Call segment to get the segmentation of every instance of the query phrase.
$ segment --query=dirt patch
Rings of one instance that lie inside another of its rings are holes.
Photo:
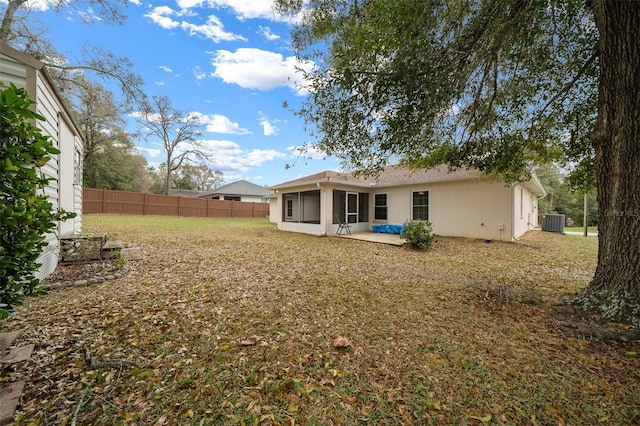
[[[102,282],[112,279],[121,277],[129,272],[130,264],[120,259],[105,259],[84,263],[59,263],[53,273],[43,280],[42,284],[45,288],[59,285],[80,283],[82,284]]]
[[[561,303],[553,306],[548,316],[549,330],[566,338],[585,338],[596,339],[608,342],[633,343],[637,346],[637,341],[640,340],[640,333],[629,324],[611,322],[604,319],[599,315],[582,311],[566,303]]]

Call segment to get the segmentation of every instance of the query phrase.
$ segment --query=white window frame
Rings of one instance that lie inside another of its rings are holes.
[[[411,204],[411,216],[412,220],[423,220],[430,221],[431,217],[430,211],[431,203],[430,191],[427,189],[412,189],[410,194]],[[414,215],[414,193],[421,193],[421,192],[427,194],[428,204],[426,205],[427,209],[427,219],[416,219]]]
[[[387,221],[389,216],[388,207],[388,202],[389,198],[388,193],[374,193],[374,198],[373,202],[374,210],[374,220]],[[385,211],[385,218],[378,218],[376,212],[377,214],[377,208],[379,208],[380,207],[384,207]],[[380,206],[378,206],[376,202],[377,200],[377,196],[381,195],[380,196],[384,195],[385,199],[385,204]]]

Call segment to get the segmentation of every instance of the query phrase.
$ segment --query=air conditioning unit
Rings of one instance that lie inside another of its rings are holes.
[[[560,233],[564,233],[565,215],[561,214],[548,214],[543,216],[542,225],[542,229],[543,231]]]

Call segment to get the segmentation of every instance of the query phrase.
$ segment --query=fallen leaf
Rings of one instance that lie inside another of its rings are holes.
[[[488,413],[481,417],[477,416],[470,416],[470,418],[477,420],[478,420],[484,424],[490,422],[492,418],[492,414]]]
[[[257,335],[253,335],[248,337],[243,337],[235,341],[236,346],[252,346],[256,344],[260,339]]]
[[[339,349],[347,349],[351,347],[351,342],[345,337],[339,336],[333,340],[333,344],[334,348]]]

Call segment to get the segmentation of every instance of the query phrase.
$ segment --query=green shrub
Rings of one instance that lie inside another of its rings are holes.
[[[57,221],[73,217],[75,213],[54,210],[43,191],[50,179],[42,174],[39,167],[43,166],[51,159],[50,155],[59,153],[47,136],[42,135],[39,129],[32,124],[32,120],[44,120],[45,119],[28,108],[34,103],[28,96],[25,90],[12,85],[7,88],[0,83],[0,223],[2,227],[0,234],[0,319],[6,318],[14,305],[21,304],[25,296],[40,293],[39,281],[34,274],[41,265],[37,263],[37,259],[47,244],[45,234],[53,231],[57,225]]]
[[[436,241],[436,237],[432,229],[432,224],[428,221],[406,221],[404,224],[404,228],[400,236],[401,238],[406,240],[411,247],[423,250],[428,248]]]

